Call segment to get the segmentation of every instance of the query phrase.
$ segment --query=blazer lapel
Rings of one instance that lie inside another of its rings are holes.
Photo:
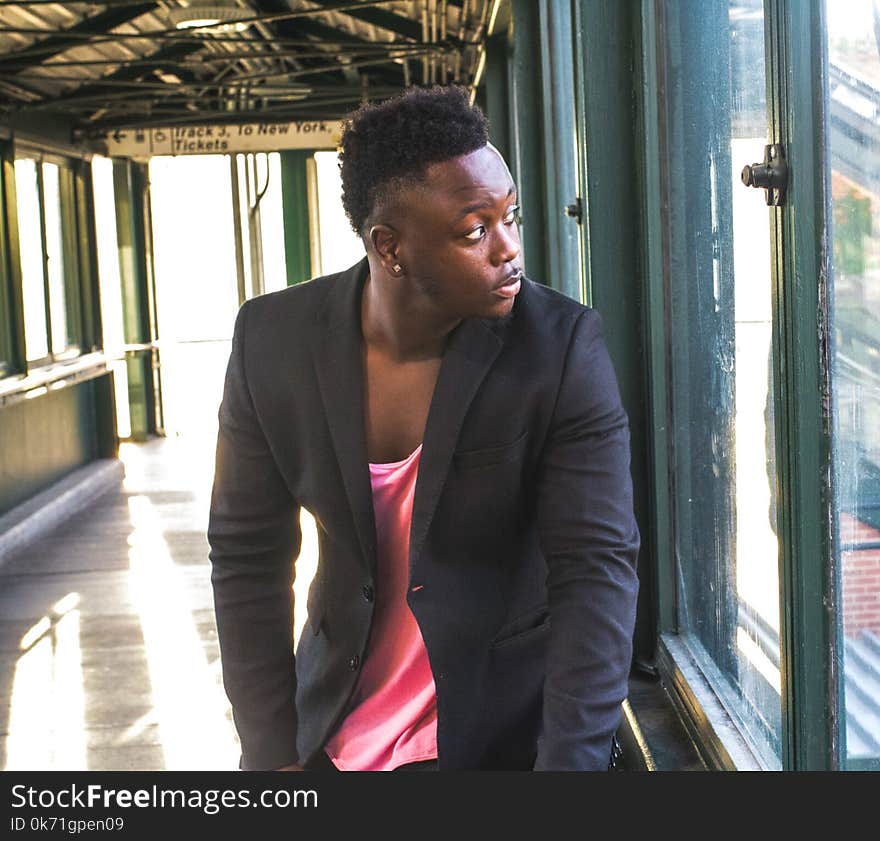
[[[313,345],[317,379],[337,459],[364,559],[374,575],[377,567],[375,528],[365,429],[361,318],[361,297],[369,266],[365,257],[360,263],[340,277],[335,286],[329,290],[322,318],[318,319]]]
[[[432,399],[424,435],[414,499],[410,534],[409,555],[410,564],[414,563],[420,552],[429,528],[446,479],[465,415],[482,381],[501,349],[503,341],[488,322],[478,319],[467,319],[452,334],[446,348]]]
[[[346,492],[363,554],[369,568],[375,575],[377,567],[375,527],[364,420],[364,386],[361,323],[361,297],[369,263],[365,259],[339,279],[336,287],[329,290],[322,318],[318,319],[313,345],[317,379]],[[480,319],[467,319],[453,332],[446,347],[431,403],[423,441],[413,507],[409,549],[410,564],[416,559],[423,545],[442,490],[465,415],[481,383],[504,343],[495,327]]]

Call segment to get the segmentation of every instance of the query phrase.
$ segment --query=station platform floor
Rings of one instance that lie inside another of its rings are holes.
[[[0,768],[11,770],[236,770],[239,748],[221,678],[206,535],[216,436],[208,434],[186,438],[162,438],[143,444],[124,443],[119,451],[126,478],[70,520],[6,556],[0,564]],[[313,536],[304,522],[304,549],[298,566],[297,595],[306,591],[314,566]],[[297,633],[304,619],[297,609]]]
[[[240,749],[222,684],[206,537],[217,427],[138,444],[124,442],[119,449],[125,476],[77,514],[22,546],[0,556],[0,771],[236,770]],[[646,731],[640,735],[661,767],[695,771],[704,767],[655,681],[631,679],[630,700]],[[317,538],[313,519],[305,512],[301,519],[303,546],[296,565],[294,635],[297,640],[306,620],[306,594],[317,562]],[[642,747],[630,726],[621,728],[625,759],[620,770],[645,770]]]

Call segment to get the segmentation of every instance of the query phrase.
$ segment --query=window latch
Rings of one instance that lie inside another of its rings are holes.
[[[581,197],[577,197],[574,202],[565,206],[564,211],[567,216],[574,218],[579,225],[582,224],[582,218],[583,214]]]
[[[745,186],[765,189],[767,206],[783,206],[785,202],[788,180],[788,169],[783,144],[771,144],[765,146],[763,163],[755,163],[744,167],[741,174],[741,180]]]

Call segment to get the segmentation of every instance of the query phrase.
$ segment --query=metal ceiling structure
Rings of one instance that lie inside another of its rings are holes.
[[[122,128],[183,125],[209,121],[336,119],[364,100],[390,96],[410,84],[457,83],[474,87],[484,55],[485,40],[499,12],[500,0],[347,0],[228,0],[221,2],[57,2],[35,0],[0,4],[0,123],[24,114],[30,119],[60,117],[86,133]],[[202,26],[182,28],[186,18],[201,18]]]

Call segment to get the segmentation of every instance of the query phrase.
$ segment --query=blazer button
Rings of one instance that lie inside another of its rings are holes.
[[[352,671],[356,671],[358,669],[360,662],[360,655],[354,655],[349,662],[349,666]]]
[[[364,599],[368,602],[372,602],[374,598],[374,591],[372,585],[365,585],[362,589]]]

